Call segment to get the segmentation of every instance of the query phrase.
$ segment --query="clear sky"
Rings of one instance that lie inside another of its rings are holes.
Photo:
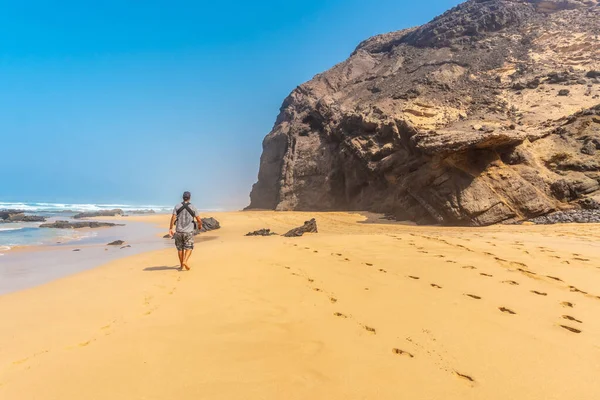
[[[257,1],[106,0],[94,2],[77,0],[35,0],[27,1],[2,1],[0,20],[0,201],[23,201],[150,204],[173,203],[184,189],[191,190],[199,208],[239,208],[248,204],[248,195],[257,175],[263,137],[271,130],[282,101],[293,88],[348,57],[359,42],[373,35],[421,24],[460,2],[456,0],[430,0],[425,2],[394,0],[317,0]]]

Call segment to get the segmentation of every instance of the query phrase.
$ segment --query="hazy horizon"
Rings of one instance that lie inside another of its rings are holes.
[[[305,1],[215,4],[211,2],[153,1],[142,4],[112,0],[93,6],[70,0],[59,7],[40,0],[23,4],[6,4],[0,17],[0,30],[6,40],[0,44],[0,73],[3,78],[0,93],[0,145],[4,150],[0,159],[0,202],[168,204],[178,200],[183,190],[191,190],[199,207],[237,209],[247,206],[252,183],[256,182],[262,140],[272,127],[284,98],[297,86],[347,58],[359,42],[371,36],[422,24],[460,2],[453,0],[430,1],[425,8],[410,2],[379,0],[366,5],[355,0],[327,2]]]

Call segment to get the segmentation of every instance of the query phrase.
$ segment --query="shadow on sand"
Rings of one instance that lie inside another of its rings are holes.
[[[143,271],[157,271],[174,270],[178,270],[180,269],[179,265],[175,266],[162,266],[148,267],[143,269]]]

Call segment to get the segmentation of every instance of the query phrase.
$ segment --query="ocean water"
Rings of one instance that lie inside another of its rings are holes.
[[[16,246],[46,245],[61,244],[67,242],[79,241],[93,238],[98,235],[98,231],[84,230],[39,228],[40,222],[27,222],[23,223],[0,223],[0,256],[4,255],[12,248]],[[138,210],[153,210],[158,213],[163,213],[172,211],[172,206],[158,205],[97,204],[74,204],[52,203],[22,202],[0,202],[0,210],[9,209],[23,210],[28,215],[38,215],[46,217],[48,222],[59,220],[70,220],[75,213],[108,210],[117,208],[121,209],[126,213]]]

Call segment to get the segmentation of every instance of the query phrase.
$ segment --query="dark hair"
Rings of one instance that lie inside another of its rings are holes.
[[[183,193],[183,200],[190,200],[191,196],[191,193],[188,191],[187,191]]]

